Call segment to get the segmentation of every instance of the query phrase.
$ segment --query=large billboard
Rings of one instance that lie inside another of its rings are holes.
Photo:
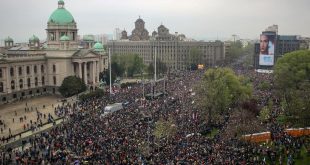
[[[262,34],[260,37],[260,46],[259,61],[259,65],[269,66],[273,66],[274,64],[275,45],[275,34]]]

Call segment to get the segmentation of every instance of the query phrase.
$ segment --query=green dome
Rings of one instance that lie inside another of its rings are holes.
[[[13,39],[12,38],[8,36],[5,40],[5,42],[13,42]]]
[[[57,9],[53,12],[49,18],[48,23],[53,23],[61,25],[65,25],[74,23],[75,22],[73,17],[70,12],[65,9],[64,6],[64,2],[63,0],[59,0],[58,3],[58,9]]]
[[[30,37],[29,40],[31,42],[35,42],[39,41],[39,38],[36,36],[34,35]]]
[[[90,35],[84,35],[83,37],[83,41],[94,41],[93,37]]]
[[[92,47],[96,50],[103,50],[104,49],[103,44],[102,44],[98,42]]]
[[[60,40],[61,41],[69,41],[71,39],[67,36],[65,35],[61,37]]]

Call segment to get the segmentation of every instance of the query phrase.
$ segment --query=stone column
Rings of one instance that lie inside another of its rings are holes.
[[[82,68],[81,63],[82,62],[77,63],[80,65],[78,65],[79,67],[79,78],[83,79],[82,78],[82,71],[81,66]]]
[[[27,65],[24,65],[23,68],[23,78],[24,76],[23,81],[23,89],[28,89],[27,82]]]
[[[86,85],[87,83],[87,62],[84,62],[84,81]]]
[[[42,83],[41,78],[41,69],[40,65],[36,65],[37,67],[37,71],[36,76],[38,81],[37,82],[37,87],[40,87],[41,85],[41,81]]]
[[[96,62],[94,61],[92,61],[92,78],[93,84],[97,83],[95,81],[96,73],[96,69],[95,65],[96,67]]]
[[[6,68],[6,76],[7,80],[6,87],[6,91],[7,93],[11,93],[12,92],[11,89],[11,80],[10,71],[10,67],[9,64]]]
[[[16,72],[15,79],[15,90],[18,91],[20,89],[19,84],[19,66],[15,66],[15,74]]]
[[[99,72],[100,74],[99,64],[97,60],[96,63],[96,73],[97,81],[95,82],[99,82]]]

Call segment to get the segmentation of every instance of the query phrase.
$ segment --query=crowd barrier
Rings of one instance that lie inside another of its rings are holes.
[[[260,142],[267,142],[271,140],[271,136],[270,132],[263,132],[261,133],[257,133],[245,135],[244,135],[240,138],[243,139],[247,141],[259,143]],[[310,127],[306,127],[308,128],[293,128],[285,129],[284,132],[285,132],[289,135],[294,137],[298,137],[308,135],[310,135]]]

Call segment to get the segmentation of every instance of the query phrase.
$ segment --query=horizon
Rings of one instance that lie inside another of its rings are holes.
[[[140,0],[108,1],[94,0],[85,2],[81,0],[65,0],[65,7],[73,16],[76,22],[79,30],[78,34],[81,36],[89,34],[106,34],[113,35],[115,28],[124,29],[130,34],[134,27],[134,23],[140,16],[145,22],[145,28],[149,31],[149,35],[162,24],[168,28],[170,33],[178,32],[178,33],[197,40],[218,40],[231,39],[234,33],[243,39],[258,39],[261,32],[271,25],[275,24],[279,26],[279,35],[300,35],[306,37],[310,37],[310,17],[301,17],[306,15],[310,15],[310,11],[306,7],[310,5],[310,1],[303,0],[293,1],[283,0],[285,1],[277,0],[270,1],[264,0],[255,0],[251,1],[241,0],[236,0],[232,2],[228,0],[198,0],[194,1],[182,0],[151,0],[146,2]],[[57,9],[57,0],[48,0],[42,1],[34,0],[22,1],[13,0],[2,2],[0,18],[2,22],[0,37],[1,44],[8,35],[13,38],[15,42],[27,42],[30,36],[35,35],[39,37],[42,42],[46,37],[46,33],[47,21],[53,11]],[[266,10],[270,12],[260,12]],[[10,15],[10,19],[6,18]]]

